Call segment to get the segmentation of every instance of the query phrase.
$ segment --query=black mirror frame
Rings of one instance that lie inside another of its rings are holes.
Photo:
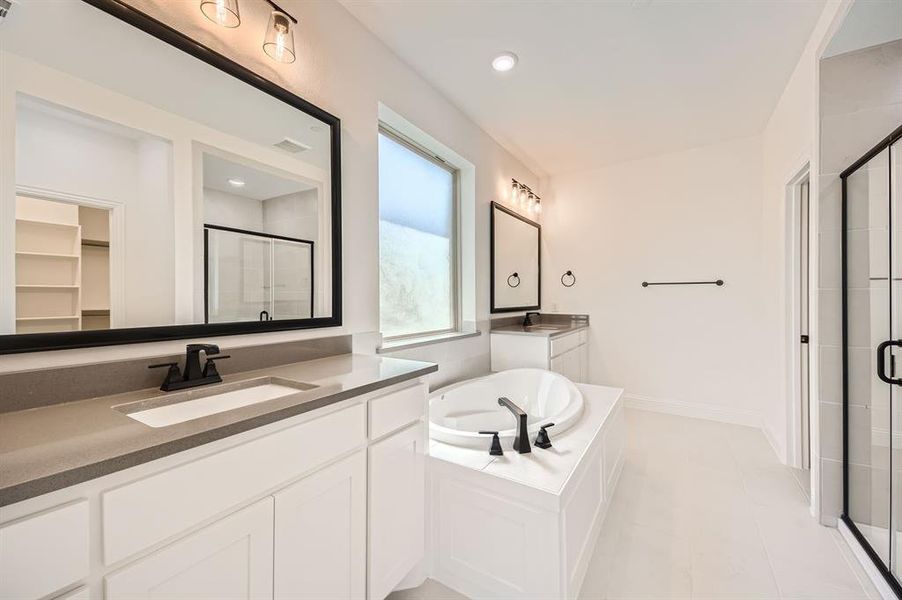
[[[169,26],[119,0],[81,0],[86,3],[133,26],[142,31],[262,91],[327,124],[331,132],[331,158],[332,280],[332,316],[305,319],[160,326],[69,332],[0,335],[0,354],[7,354],[103,346],[216,336],[252,334],[279,331],[333,327],[342,326],[341,211],[341,128],[340,119]]]
[[[541,225],[498,203],[493,201],[490,206],[490,313],[494,314],[510,312],[517,312],[535,310],[540,310],[541,304]],[[509,307],[496,307],[495,280],[495,210],[499,210],[537,229],[538,242],[539,248],[538,259],[537,304],[531,306]]]

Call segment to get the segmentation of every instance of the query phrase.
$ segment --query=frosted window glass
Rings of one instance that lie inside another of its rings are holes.
[[[456,255],[454,235],[455,197],[455,172],[437,164],[380,132],[379,141],[380,272],[380,319],[383,336],[390,337],[450,330],[455,327],[454,270]]]

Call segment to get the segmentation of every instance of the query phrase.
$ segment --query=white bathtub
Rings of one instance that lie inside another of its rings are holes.
[[[436,391],[430,399],[430,438],[454,445],[476,448],[488,447],[490,436],[478,434],[480,430],[498,431],[503,441],[514,438],[516,419],[509,410],[498,404],[498,397],[507,397],[526,412],[531,444],[540,426],[550,422],[556,425],[548,431],[552,439],[558,437],[580,419],[583,408],[583,396],[572,382],[559,374],[540,369],[523,368],[509,370],[455,384]],[[503,442],[506,449],[510,443]]]

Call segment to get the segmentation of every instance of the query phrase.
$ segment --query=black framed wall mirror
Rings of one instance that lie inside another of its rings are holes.
[[[491,312],[497,313],[540,309],[541,262],[540,253],[541,225],[497,203],[493,202],[491,206],[490,230]]]
[[[341,226],[340,119],[118,0],[87,0],[62,2],[27,1],[13,5],[0,34],[0,159],[0,354],[341,325]]]

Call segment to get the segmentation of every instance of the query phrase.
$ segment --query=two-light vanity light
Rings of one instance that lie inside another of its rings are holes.
[[[530,188],[514,179],[511,179],[511,191],[510,202],[515,206],[523,208],[530,213],[537,213],[541,212],[541,200],[539,196],[533,193]]]
[[[294,63],[296,56],[292,28],[298,21],[293,17],[270,0],[264,0],[270,5],[272,9],[263,44],[263,49],[266,54],[276,61],[284,63]],[[201,11],[210,21],[229,28],[236,28],[241,24],[238,0],[200,0]]]

